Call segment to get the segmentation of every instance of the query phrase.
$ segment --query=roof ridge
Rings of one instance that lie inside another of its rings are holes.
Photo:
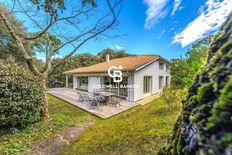
[[[141,66],[146,64],[150,62],[156,60],[154,59],[159,59],[160,57],[159,55],[149,54],[150,55],[146,54],[147,55],[141,54],[143,55],[135,55],[124,57],[112,59],[108,62],[105,61],[91,65],[87,66],[79,67],[78,68],[63,72],[65,73],[76,72],[80,72],[101,71],[105,70],[104,71],[108,69],[110,65],[124,65],[126,70],[132,70],[141,67]]]

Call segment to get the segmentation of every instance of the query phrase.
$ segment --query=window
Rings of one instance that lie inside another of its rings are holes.
[[[152,80],[151,76],[145,76],[144,79],[143,85],[144,83],[143,87],[144,86],[143,90],[144,88],[144,94],[149,93],[151,93]]]
[[[168,66],[166,63],[166,71],[169,72],[170,70],[169,64]]]
[[[105,77],[101,77],[101,84],[106,85],[110,85],[112,82],[113,80],[114,79],[108,76],[103,76]]]
[[[169,76],[166,76],[166,86],[169,85]]]
[[[87,90],[88,88],[88,77],[79,77],[79,79],[77,79],[78,88],[83,90]]]
[[[163,87],[163,76],[159,76],[159,89],[162,89]]]
[[[159,62],[159,69],[164,70],[164,63]]]
[[[80,86],[87,85],[88,85],[88,77],[80,77]]]

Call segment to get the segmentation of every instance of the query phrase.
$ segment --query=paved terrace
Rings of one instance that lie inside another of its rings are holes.
[[[90,104],[87,102],[79,102],[78,99],[79,99],[79,95],[76,93],[78,92],[82,94],[86,94],[93,95],[93,94],[83,91],[71,89],[69,88],[50,88],[52,89],[48,89],[48,93],[71,104],[80,108],[84,110],[102,118],[108,118],[119,113],[124,111],[137,105],[139,104],[134,102],[129,102],[124,100],[123,99],[119,106],[116,107],[109,104],[107,106],[103,105],[96,107],[93,109],[90,108]]]

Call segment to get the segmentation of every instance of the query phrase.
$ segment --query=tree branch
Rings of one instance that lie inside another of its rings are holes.
[[[39,76],[41,76],[41,74],[38,70],[34,64],[34,60],[33,57],[29,56],[22,42],[15,33],[13,28],[7,18],[1,10],[0,12],[0,17],[5,25],[11,36],[14,38],[19,49],[18,51],[21,55],[22,53],[23,58],[25,59],[27,64],[28,64],[28,66],[34,75]]]
[[[113,18],[111,22],[107,25],[102,28],[92,35],[86,38],[75,47],[69,54],[64,57],[60,63],[55,65],[53,68],[53,70],[64,63],[66,59],[67,59],[73,55],[81,46],[89,40],[95,37],[104,32],[110,28],[114,25],[118,17],[120,10],[121,12],[121,6],[119,10],[116,15],[114,11],[114,10],[120,3],[121,5],[122,0],[118,0],[114,5],[114,6],[111,5],[109,1],[110,0],[106,0],[107,2],[107,4],[109,8]],[[99,19],[97,23],[93,29],[91,29],[92,31],[96,29],[97,29],[96,27],[100,22],[102,19],[106,17],[107,16],[104,16],[100,19]],[[74,40],[67,42],[69,43],[74,41],[77,39],[72,39]],[[87,34],[91,32],[91,31],[86,31],[88,32],[84,33],[84,34],[88,33]]]

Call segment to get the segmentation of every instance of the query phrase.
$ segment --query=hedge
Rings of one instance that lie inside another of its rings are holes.
[[[6,61],[0,59],[0,128],[24,127],[37,121],[41,119],[41,111],[44,101],[44,93],[42,85],[41,80],[36,77],[28,71],[19,66],[13,62]]]

